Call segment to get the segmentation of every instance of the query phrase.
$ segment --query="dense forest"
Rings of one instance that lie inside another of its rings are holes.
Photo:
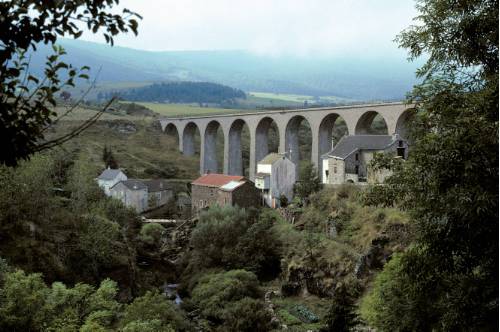
[[[120,90],[99,94],[97,99],[109,99],[117,95],[120,99],[132,101],[164,102],[169,103],[204,103],[219,104],[231,102],[238,98],[243,99],[247,97],[243,91],[219,84],[207,82],[164,82],[150,85],[144,87]]]

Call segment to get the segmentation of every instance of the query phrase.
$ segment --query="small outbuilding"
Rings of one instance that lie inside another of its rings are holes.
[[[296,181],[296,165],[288,158],[283,154],[271,153],[257,163],[257,172],[255,178],[255,187],[260,190],[263,201],[267,206],[275,208],[280,206],[280,198],[282,195],[286,197],[289,202],[293,199],[293,188]]]

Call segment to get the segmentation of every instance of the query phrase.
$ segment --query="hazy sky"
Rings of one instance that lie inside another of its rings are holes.
[[[412,23],[412,19],[416,14],[413,0],[241,0],[122,0],[120,5],[142,14],[143,19],[140,23],[138,38],[131,34],[116,38],[116,45],[151,50],[199,50],[242,49],[268,55],[308,55],[315,54],[330,55],[362,54],[367,52],[379,54],[406,52],[397,50],[397,45],[392,41],[398,33]],[[87,34],[81,39],[102,42],[103,37]]]

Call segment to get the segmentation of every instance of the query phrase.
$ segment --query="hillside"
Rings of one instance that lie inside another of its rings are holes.
[[[414,72],[420,63],[408,63],[404,57],[364,55],[357,58],[338,55],[330,58],[273,57],[256,55],[245,51],[184,51],[152,52],[120,47],[111,47],[95,43],[64,39],[59,42],[68,52],[67,61],[79,66],[87,65],[92,68],[91,75],[95,76],[100,69],[98,78],[99,84],[124,84],[128,87],[138,86],[153,82],[174,80],[215,82],[248,91],[319,96],[334,96],[362,101],[367,100],[389,100],[402,99],[407,91],[416,83]],[[41,44],[38,52],[33,56],[31,64],[32,70],[39,73],[41,68],[50,49]]]

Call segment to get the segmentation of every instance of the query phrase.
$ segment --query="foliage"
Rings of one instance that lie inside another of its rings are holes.
[[[352,297],[349,293],[349,291],[345,285],[342,285],[336,289],[334,296],[333,301],[330,308],[325,320],[327,326],[321,331],[349,332],[356,325],[357,321],[357,317],[355,311],[354,301]]]
[[[378,170],[385,169],[394,171],[398,171],[402,166],[403,158],[398,158],[392,153],[376,153],[376,151],[373,155],[373,159],[369,162],[369,167],[374,170]]]
[[[377,283],[371,296],[371,314],[366,315],[374,327],[383,330],[406,329],[431,330],[498,330],[498,80],[498,2],[473,0],[452,3],[442,0],[423,0],[418,2],[419,20],[424,24],[412,26],[398,37],[401,46],[408,48],[412,58],[428,53],[429,59],[417,74],[425,80],[413,90],[409,100],[415,102],[416,117],[412,125],[412,138],[415,143],[405,167],[389,180],[389,185],[402,199],[401,206],[409,210],[416,226],[417,240],[415,247],[403,254],[400,259],[390,263]],[[402,326],[401,317],[409,318]]]
[[[118,5],[118,0],[107,1],[97,0],[87,0],[76,3],[63,1],[55,2],[42,2],[33,0],[23,1],[12,0],[0,2],[0,17],[2,17],[2,28],[0,32],[0,97],[0,130],[2,142],[8,142],[0,155],[0,164],[17,165],[19,160],[28,158],[32,153],[58,144],[63,138],[43,142],[46,131],[50,125],[60,120],[51,107],[56,106],[56,93],[69,86],[74,86],[76,78],[88,78],[85,72],[89,67],[76,68],[60,60],[65,53],[61,47],[53,46],[53,54],[48,56],[44,71],[44,78],[37,78],[29,72],[29,59],[25,52],[36,49],[38,44],[42,43],[54,45],[59,37],[68,36],[79,38],[86,29],[96,33],[103,28],[106,42],[113,44],[113,36],[130,30],[137,34],[138,23],[135,18],[140,16],[124,8],[122,16],[113,13],[114,5]],[[76,132],[85,128],[88,123],[84,123]],[[85,22],[77,26],[76,21]]]
[[[106,168],[117,169],[119,168],[118,163],[115,158],[110,147],[109,149],[107,145],[104,146],[104,147],[102,159]]]
[[[308,162],[301,165],[298,182],[294,186],[294,192],[301,200],[305,204],[309,204],[309,196],[315,192],[319,191],[322,187],[320,178],[318,177],[317,170],[311,162]]]
[[[263,304],[261,300],[246,297],[231,304],[224,313],[224,323],[222,327],[223,331],[230,331],[239,332],[268,331],[272,329],[271,322],[271,314],[263,308]]]
[[[134,254],[129,248],[133,248],[138,224],[137,215],[103,194],[94,180],[96,174],[85,160],[77,157],[74,164],[63,160],[75,157],[74,155],[54,154],[48,155],[37,155],[29,161],[21,163],[17,169],[4,167],[0,168],[0,183],[4,189],[0,193],[0,231],[2,235],[0,250],[10,263],[27,271],[43,272],[46,281],[62,280],[73,283],[82,281],[96,283],[105,278],[112,269],[122,270],[123,279],[117,278],[122,287],[132,287],[133,270]]]
[[[205,82],[166,82],[162,83],[157,83],[147,86],[111,92],[100,97],[108,99],[117,94],[122,99],[131,101],[156,102],[183,103],[222,103],[233,100],[237,98],[246,98],[245,93],[241,90],[215,83]]]
[[[168,301],[165,296],[156,292],[147,291],[144,296],[136,298],[134,301],[125,308],[124,315],[121,321],[124,330],[135,331],[141,326],[148,326],[149,330],[155,327],[160,327],[159,331],[169,331],[173,328],[176,331],[190,331],[190,325],[179,310],[175,306],[172,302]]]
[[[26,274],[20,270],[5,273],[3,282],[0,288],[0,329],[17,331],[32,330],[39,331],[43,330],[50,331],[77,331],[80,326],[83,330],[93,327],[109,328],[116,322],[121,306],[115,299],[117,292],[116,283],[108,279],[102,281],[98,289],[86,284],[77,284],[72,288],[68,288],[63,284],[59,282],[54,283],[50,288],[45,285],[40,274]]]
[[[270,318],[263,308],[263,303],[257,300],[261,295],[257,278],[253,273],[243,270],[232,270],[227,272],[207,274],[200,279],[197,286],[193,289],[192,296],[193,301],[198,304],[203,316],[217,324],[222,324],[229,331],[239,331],[238,328],[244,331],[252,331],[252,328],[258,327],[262,327],[265,332],[269,327]]]
[[[139,239],[143,242],[149,245],[159,245],[162,236],[165,231],[164,227],[162,225],[153,223],[149,223],[142,226],[139,236]]]
[[[246,210],[236,207],[227,206],[225,207],[213,207],[200,215],[200,219],[191,236],[190,244],[193,249],[190,256],[190,267],[195,268],[217,268],[232,269],[243,268],[254,272],[260,276],[275,275],[279,270],[280,244],[276,234],[272,229],[274,217],[266,212],[259,215],[253,215],[251,210]]]

